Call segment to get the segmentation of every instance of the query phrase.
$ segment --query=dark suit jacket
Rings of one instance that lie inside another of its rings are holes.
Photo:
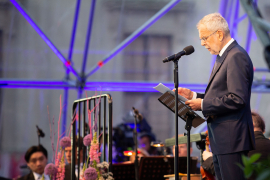
[[[35,180],[33,173],[34,172],[30,172],[30,173],[26,175],[19,178],[17,179],[20,180]]]
[[[201,166],[202,166],[205,171],[206,169],[206,171],[214,176],[215,176],[215,173],[213,161],[213,157],[212,156],[208,158],[204,161],[203,162]]]
[[[65,176],[64,180],[71,180],[71,165],[70,164],[66,164],[65,167]]]
[[[225,51],[219,60],[217,60],[217,66],[211,75],[206,89],[205,94],[197,94],[197,98],[203,98],[203,115],[208,118],[207,122],[211,149],[214,154],[225,154],[243,151],[246,150],[251,150],[255,148],[254,139],[254,134],[250,106],[251,87],[253,79],[253,65],[246,51],[234,41]]]
[[[255,139],[256,149],[251,151],[248,153],[248,157],[250,157],[254,154],[256,153],[260,153],[261,155],[261,157],[256,161],[258,162],[262,160],[268,159],[267,158],[270,154],[270,140],[266,138],[265,137],[262,132],[256,131],[254,132],[255,136]],[[203,169],[207,170],[207,171],[213,175],[215,175],[214,167],[213,162],[213,157],[210,157],[206,159],[202,164]],[[254,177],[253,179],[255,179]]]
[[[258,161],[265,160],[267,159],[270,154],[270,140],[266,138],[265,137],[262,132],[258,131],[255,131],[255,137],[256,149],[249,152],[248,155],[249,157],[256,153],[260,153],[261,155],[261,156]]]

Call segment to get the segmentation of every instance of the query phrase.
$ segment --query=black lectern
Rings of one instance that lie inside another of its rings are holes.
[[[168,108],[175,113],[175,109],[177,109],[177,115],[186,122],[186,124],[185,128],[187,131],[187,179],[190,180],[190,132],[192,125],[195,129],[197,127],[205,121],[203,118],[202,118],[189,107],[190,106],[185,105],[185,103],[179,99],[178,100],[177,105],[178,103],[178,108],[175,107],[176,102],[175,101],[175,95],[174,95],[169,92],[167,92],[163,94],[158,100]],[[178,155],[178,153],[175,153],[175,159],[177,159]],[[178,172],[175,172],[175,178],[177,178]],[[178,132],[176,132],[175,137],[178,137]],[[178,142],[175,144],[178,145]]]

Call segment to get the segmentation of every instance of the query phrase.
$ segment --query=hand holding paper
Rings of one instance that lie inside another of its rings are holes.
[[[191,100],[193,97],[193,93],[190,89],[178,87],[178,94],[184,97],[189,100]],[[172,90],[175,91],[175,89]]]
[[[192,110],[197,111],[201,110],[201,106],[202,100],[201,98],[197,98],[199,99],[189,100],[184,103],[189,106]]]
[[[164,94],[165,93],[168,91],[169,92],[173,95],[175,94],[174,91],[173,91],[167,87],[165,86],[161,83],[160,83],[155,87],[153,88],[160,92]],[[178,93],[178,96],[179,100],[183,101],[184,102],[188,100],[187,98],[183,96]],[[192,95],[193,97],[193,93],[191,90]]]

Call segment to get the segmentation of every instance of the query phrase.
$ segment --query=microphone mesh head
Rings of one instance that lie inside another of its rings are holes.
[[[193,53],[195,51],[193,46],[191,45],[186,47],[183,49],[186,53],[185,54],[185,55],[189,55]]]

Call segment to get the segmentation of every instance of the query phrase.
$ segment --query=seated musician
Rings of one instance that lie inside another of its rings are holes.
[[[265,131],[265,124],[263,119],[258,113],[254,112],[252,112],[252,118],[254,130],[255,138],[256,149],[249,152],[248,155],[249,157],[256,153],[260,153],[261,155],[260,160],[259,158],[258,162],[262,160],[267,158],[270,154],[270,140],[268,139],[263,135]],[[202,167],[207,171],[213,175],[215,175],[214,167],[213,162],[212,153],[210,152],[204,151],[203,153],[203,157],[204,163],[203,161]]]
[[[140,160],[141,157],[156,156],[160,155],[160,153],[158,152],[156,147],[151,146],[151,142],[154,141],[155,141],[155,135],[153,133],[149,132],[144,132],[139,135],[138,146],[138,159]],[[130,161],[133,162],[135,161],[135,155],[133,155],[130,157]]]
[[[179,144],[178,147],[178,157],[186,157],[187,155],[187,144]],[[190,143],[190,153],[191,155],[193,151],[192,147],[192,143]],[[173,156],[175,156],[175,146],[172,147]],[[180,137],[184,136],[183,134],[179,134],[178,137]]]
[[[156,140],[154,134],[150,132],[145,132],[140,134],[138,143],[139,143],[138,147],[146,154],[150,156],[159,155],[157,151],[157,148],[156,148],[152,146],[151,147],[151,142]]]
[[[71,150],[72,152],[72,148],[70,145],[69,147],[65,147],[65,156],[68,163],[67,165],[66,163],[65,170],[65,180],[70,180],[71,178],[71,159],[72,155]],[[82,137],[78,138],[80,139],[80,144],[81,148],[80,153],[80,173],[82,172],[83,162],[83,149],[85,146],[83,144],[83,139]],[[75,144],[75,174],[77,178],[77,171],[76,169],[78,168],[77,161],[77,139],[76,137]]]

